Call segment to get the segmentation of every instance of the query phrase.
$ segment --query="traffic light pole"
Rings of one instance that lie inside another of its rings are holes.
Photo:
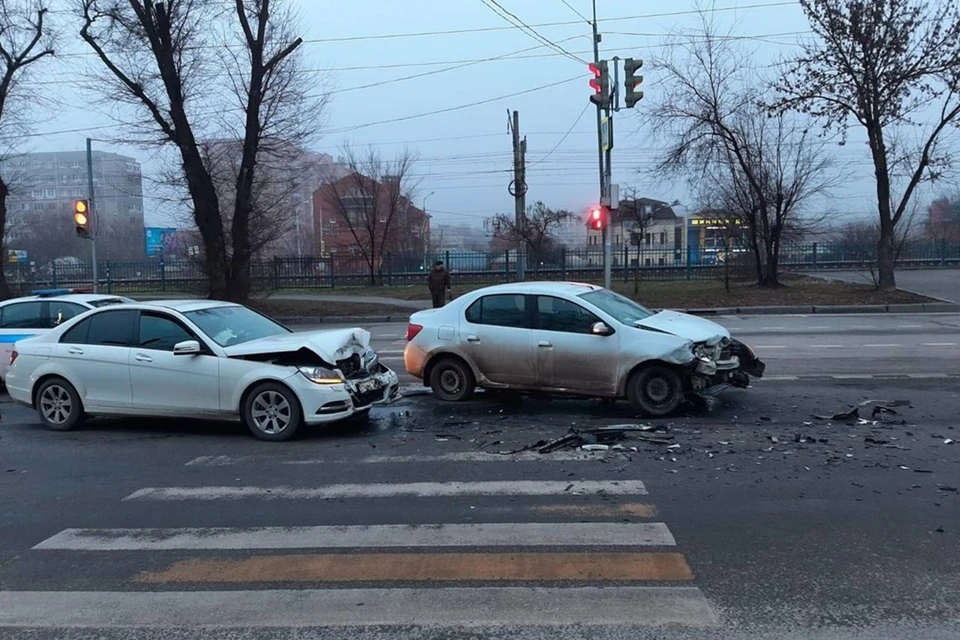
[[[95,213],[96,209],[94,197],[93,165],[92,158],[92,140],[87,137],[86,142],[87,173],[90,231],[93,287],[93,293],[98,293],[99,282],[98,271],[98,262],[96,246],[96,237],[98,233],[98,218]]]
[[[596,112],[598,149],[598,159],[600,194],[600,199],[602,203],[608,194],[607,181],[607,173],[605,169],[603,135],[602,129],[603,125],[603,109],[598,102]],[[610,288],[611,282],[611,249],[610,224],[611,216],[609,207],[602,207],[601,211],[606,211],[606,218],[603,222],[601,231],[604,250],[604,287]],[[594,63],[598,65],[600,61],[599,50],[600,35],[598,31],[597,20],[596,0],[592,1],[592,26]]]

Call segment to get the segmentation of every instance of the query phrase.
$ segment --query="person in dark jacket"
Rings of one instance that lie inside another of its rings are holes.
[[[433,308],[439,308],[444,306],[447,292],[450,290],[451,286],[450,276],[442,260],[437,260],[428,276],[427,284],[432,297]]]

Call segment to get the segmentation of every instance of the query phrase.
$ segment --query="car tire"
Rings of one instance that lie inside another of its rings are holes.
[[[476,382],[473,372],[468,365],[459,359],[449,358],[443,358],[432,367],[429,382],[434,394],[442,401],[451,402],[458,402],[468,399],[475,390]]]
[[[287,387],[279,383],[265,382],[254,387],[246,396],[242,410],[243,421],[254,436],[259,439],[272,442],[287,441],[294,438],[303,421],[301,405],[296,395]]]
[[[35,408],[42,423],[49,429],[56,431],[68,431],[81,425],[86,418],[80,396],[71,383],[61,377],[52,377],[45,380],[37,390],[35,404]]]
[[[684,396],[681,377],[674,369],[661,365],[651,365],[642,368],[633,374],[628,382],[626,391],[628,400],[634,409],[649,417],[661,417],[669,414],[676,410],[682,401]]]

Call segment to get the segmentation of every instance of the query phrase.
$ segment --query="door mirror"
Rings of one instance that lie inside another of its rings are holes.
[[[595,335],[604,336],[608,336],[613,334],[613,330],[604,322],[597,322],[592,325],[591,329],[591,333]]]
[[[193,355],[201,353],[201,348],[200,343],[196,340],[188,340],[175,344],[173,351],[174,355]]]

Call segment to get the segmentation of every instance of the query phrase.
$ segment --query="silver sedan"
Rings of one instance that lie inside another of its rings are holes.
[[[750,376],[761,377],[765,367],[750,347],[731,338],[726,328],[705,319],[669,310],[656,313],[610,290],[583,283],[529,282],[488,287],[460,297],[443,308],[422,311],[411,315],[404,355],[406,372],[423,380],[442,401],[466,400],[476,388],[531,390],[629,400],[637,410],[652,417],[672,413],[688,393],[718,391],[726,386],[748,387]]]

